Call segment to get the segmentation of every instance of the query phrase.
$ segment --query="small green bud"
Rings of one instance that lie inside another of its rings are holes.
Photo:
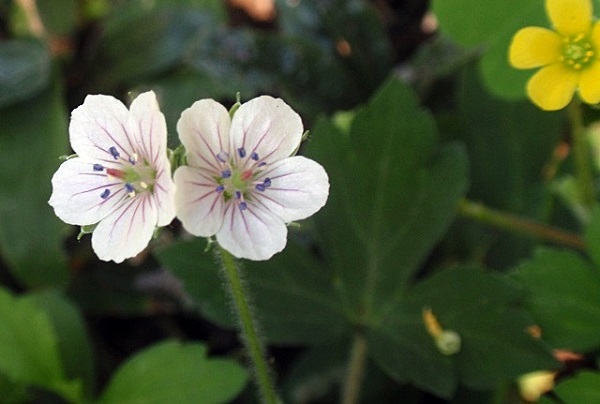
[[[89,225],[85,225],[80,227],[80,232],[77,237],[78,242],[83,236],[87,234],[91,234],[94,231],[98,224],[97,223],[95,224]]]

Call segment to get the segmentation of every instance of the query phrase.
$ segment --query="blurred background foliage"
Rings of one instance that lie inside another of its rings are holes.
[[[87,237],[77,242],[77,229],[61,224],[47,203],[51,190],[50,178],[60,163],[59,156],[69,154],[68,115],[89,94],[111,94],[127,102],[138,92],[154,89],[167,120],[170,148],[179,146],[175,126],[181,112],[199,98],[214,98],[230,106],[239,92],[243,101],[263,93],[281,97],[299,112],[311,136],[301,151],[323,164],[330,176],[331,192],[327,206],[311,220],[291,228],[288,248],[269,262],[243,263],[285,402],[318,403],[338,402],[350,351],[364,345],[367,352],[361,402],[454,403],[522,402],[515,381],[520,375],[537,370],[557,371],[560,383],[545,402],[597,402],[600,335],[600,210],[582,218],[568,191],[571,168],[567,123],[562,113],[543,113],[524,100],[525,73],[509,68],[505,55],[511,35],[523,25],[547,25],[540,1],[448,0],[275,0],[0,0],[0,351],[0,396],[4,402],[240,402],[256,402],[214,259],[204,240],[190,240],[175,220],[141,255],[120,266],[96,260]],[[580,252],[468,220],[461,207],[465,198],[571,232],[580,242]],[[449,357],[438,351],[422,320],[422,309],[431,308],[445,327],[457,331],[463,340],[460,352]],[[587,123],[600,119],[598,110],[586,110]],[[567,360],[555,350],[572,352]]]

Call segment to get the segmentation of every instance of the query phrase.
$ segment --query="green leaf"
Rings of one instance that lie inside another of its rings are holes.
[[[51,59],[48,50],[42,43],[32,40],[8,40],[4,41],[0,41],[0,108],[4,107],[29,98],[41,91],[48,84],[51,67]]]
[[[37,7],[41,18],[45,28],[52,36],[66,36],[71,34],[76,27],[77,9],[77,4],[76,0],[47,0],[38,2]]]
[[[462,71],[457,99],[458,109],[452,113],[460,118],[460,127],[455,129],[456,135],[450,139],[461,141],[466,145],[471,166],[471,177],[472,181],[470,197],[498,208],[507,209],[513,212],[523,213],[530,208],[531,200],[539,201],[543,182],[543,169],[563,134],[563,114],[543,112],[528,102],[508,102],[492,96],[483,88],[481,81],[473,77],[474,68],[470,66]]]
[[[25,385],[21,383],[16,383],[12,381],[4,374],[0,372],[0,396],[5,404],[21,404],[29,401],[28,392]]]
[[[508,102],[494,97],[487,92],[480,81],[474,76],[474,66],[468,66],[460,73],[455,108],[438,116],[440,128],[445,140],[459,141],[466,145],[471,171],[471,182],[468,197],[472,200],[481,202],[489,206],[544,222],[548,220],[548,205],[549,193],[546,179],[548,162],[563,133],[563,114],[540,111],[529,102]],[[482,251],[486,252],[486,263],[492,267],[501,269],[511,267],[530,256],[536,240],[524,236],[498,232],[480,223],[462,223],[457,232],[453,232],[451,242],[456,244],[459,235],[465,237],[464,248],[473,251],[476,259],[481,259]]]
[[[448,227],[455,215],[458,202],[467,188],[467,161],[463,149],[455,145],[440,148],[437,144],[437,132],[431,115],[420,108],[410,90],[398,81],[391,80],[377,93],[366,107],[356,113],[349,133],[343,133],[330,122],[322,120],[312,132],[312,140],[308,146],[310,156],[323,165],[329,174],[331,187],[328,204],[314,217],[327,260],[340,278],[338,290],[344,301],[350,303],[348,309],[364,322],[375,320],[390,303],[409,286],[411,278]]]
[[[281,388],[286,402],[293,403],[326,402],[327,394],[339,389],[339,384],[342,379],[348,364],[348,353],[350,349],[350,341],[346,339],[336,340],[313,347],[302,353],[287,376]]]
[[[51,88],[25,103],[21,103],[0,110],[0,253],[17,278],[28,286],[55,285],[65,284],[68,278],[62,244],[63,240],[62,232],[66,228],[56,217],[47,202],[51,193],[51,177],[60,164],[59,156],[64,154],[68,149],[67,112],[63,102],[61,93],[55,83]]]
[[[200,344],[182,344],[170,341],[162,343],[149,348],[134,356],[118,369],[103,394],[99,403],[104,404],[114,403],[123,404],[145,403],[150,404],[154,403],[158,404],[170,402],[177,403],[220,403],[229,402],[241,392],[247,381],[247,374],[238,364],[230,360],[206,358],[207,350],[205,346]]]
[[[565,403],[595,403],[600,402],[600,373],[596,372],[584,371],[564,381],[554,388],[554,393]]]
[[[554,348],[569,349],[576,351],[586,351],[600,347],[600,271],[579,256],[570,252],[542,249],[535,254],[534,258],[518,267],[513,274],[514,278],[524,286],[527,296],[525,303],[542,331],[542,338],[550,343]]]
[[[546,18],[543,3],[537,0],[506,0],[501,2],[493,0],[454,0],[450,2],[445,0],[435,0],[433,4],[433,10],[439,21],[441,31],[449,36],[463,46],[472,47],[478,46],[483,49],[483,55],[479,66],[486,85],[496,95],[512,99],[523,98],[525,94],[525,83],[534,72],[518,70],[510,66],[508,62],[508,51],[510,42],[514,34],[520,29],[527,26],[540,26],[550,28]]]
[[[94,364],[92,350],[84,321],[77,307],[56,290],[50,290],[29,295],[25,298],[32,302],[48,316],[56,333],[59,350],[66,377],[71,380],[76,379],[82,383],[85,394],[89,397],[93,392],[95,380],[94,375]]]
[[[311,257],[311,251],[290,240],[285,250],[268,261],[260,262],[243,261],[238,264],[243,266],[243,277],[256,308],[265,337],[270,343],[287,344],[312,344],[325,342],[347,331],[348,325],[344,317],[341,304],[335,293],[330,273]],[[235,323],[229,309],[230,305],[220,277],[218,263],[211,254],[204,252],[206,244],[202,239],[174,244],[158,253],[158,260],[183,280],[187,292],[194,298],[203,314],[220,325],[231,326]]]
[[[597,267],[600,267],[600,207],[597,207],[593,210],[591,220],[587,227],[585,231],[585,239],[587,247],[587,251],[589,255]]]
[[[80,401],[81,395],[81,383],[74,381],[68,381],[65,377],[59,352],[57,338],[49,318],[45,312],[36,306],[28,297],[22,298],[13,297],[8,291],[0,289],[0,342],[0,372],[6,374],[13,382],[40,387],[56,392],[64,398],[73,401]]]
[[[322,344],[347,334],[350,328],[342,303],[334,287],[336,280],[331,270],[325,267],[314,256],[314,251],[289,239],[285,250],[268,261],[262,262],[245,262],[245,276],[254,298],[267,340],[272,343],[293,345],[308,344]]]
[[[97,59],[94,63],[96,67],[91,85],[103,88],[120,84],[135,85],[150,77],[163,73],[181,62],[188,48],[208,32],[216,28],[216,18],[210,11],[194,7],[152,6],[148,9],[132,3],[117,9],[117,13],[107,20]]]
[[[223,327],[230,328],[235,326],[236,322],[230,310],[229,302],[218,272],[219,270],[218,263],[213,254],[206,252],[207,242],[201,239],[196,239],[192,241],[180,241],[172,244],[155,252],[156,257],[163,267],[167,268],[183,281],[185,292],[191,297],[194,303],[203,315],[210,320]]]
[[[549,351],[542,343],[525,333],[531,322],[522,308],[518,307],[520,296],[518,285],[501,276],[478,269],[465,267],[441,271],[417,284],[368,334],[374,359],[391,375],[398,379],[410,381],[420,388],[446,398],[452,397],[459,381],[470,388],[479,389],[493,389],[501,382],[531,371],[558,366]],[[430,308],[444,330],[454,330],[461,338],[461,350],[452,356],[446,356],[439,352],[425,327],[422,312],[424,308]]]

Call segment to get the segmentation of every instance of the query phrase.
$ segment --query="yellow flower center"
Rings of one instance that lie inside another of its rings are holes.
[[[583,34],[580,34],[573,37],[565,37],[563,40],[562,53],[560,60],[568,67],[574,70],[580,70],[590,64],[593,60],[596,54],[593,44],[587,36]]]

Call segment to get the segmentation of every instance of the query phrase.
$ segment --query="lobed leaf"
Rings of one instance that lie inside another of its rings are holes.
[[[247,381],[247,374],[238,364],[230,360],[206,358],[207,350],[203,344],[182,344],[170,341],[155,345],[137,354],[120,367],[113,376],[101,397],[98,404],[131,404],[136,403],[157,404],[169,402],[186,403],[228,403],[241,392]]]

